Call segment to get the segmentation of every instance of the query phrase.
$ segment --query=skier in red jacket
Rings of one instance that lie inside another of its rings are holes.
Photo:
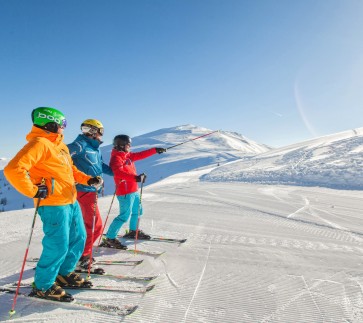
[[[129,227],[129,232],[122,237],[132,239],[136,238],[136,230],[138,230],[138,239],[150,240],[150,236],[138,229],[138,216],[143,214],[140,202],[140,196],[138,190],[138,182],[145,182],[146,174],[137,175],[136,168],[134,162],[138,160],[144,159],[158,153],[160,154],[166,152],[166,148],[153,148],[139,152],[134,153],[130,151],[131,143],[131,138],[126,135],[118,135],[114,138],[113,145],[114,147],[112,151],[109,165],[114,173],[114,179],[116,186],[116,195],[119,202],[120,213],[112,222],[101,245],[107,247],[121,249],[128,249],[117,239],[117,235],[123,224],[127,222],[131,216]]]

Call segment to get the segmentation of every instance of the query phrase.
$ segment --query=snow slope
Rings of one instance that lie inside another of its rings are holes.
[[[201,182],[200,177],[211,171],[207,168],[174,175],[145,188],[143,195],[144,214],[140,226],[148,233],[188,239],[182,246],[157,242],[143,242],[138,244],[138,249],[167,252],[159,258],[135,256],[115,251],[97,254],[97,258],[144,259],[144,263],[136,267],[116,266],[107,266],[107,272],[137,275],[159,274],[154,290],[144,295],[108,292],[73,292],[78,299],[93,301],[116,305],[130,304],[139,305],[139,309],[132,315],[123,319],[86,310],[70,309],[58,303],[44,304],[31,299],[18,298],[14,322],[107,322],[170,323],[221,322],[238,323],[273,322],[290,323],[363,322],[363,284],[362,263],[363,243],[362,218],[363,198],[361,192],[288,186],[219,182]],[[17,280],[28,237],[34,209],[5,212],[1,215],[0,252],[0,284],[10,283]],[[42,234],[41,223],[38,218],[28,256],[35,257],[40,255]],[[0,320],[5,321],[12,304],[12,296],[0,293]],[[110,207],[111,196],[100,198],[100,208],[104,219]],[[102,278],[93,278],[94,282],[124,286],[130,283]],[[34,271],[27,265],[24,276],[25,281],[32,281]],[[109,213],[111,220],[117,213],[117,202]]]
[[[210,181],[234,181],[276,184],[283,184],[326,187],[342,189],[352,189],[363,190],[363,128],[357,128],[352,130],[330,135],[272,150],[259,154],[248,159],[239,160],[217,168],[203,178],[203,180]]]

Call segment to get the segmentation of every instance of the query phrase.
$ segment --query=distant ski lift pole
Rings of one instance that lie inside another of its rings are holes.
[[[214,133],[219,132],[219,130],[215,130],[217,131],[213,131],[211,132],[197,137],[186,141],[172,146],[167,148],[166,149],[168,150],[178,146],[201,138],[204,137],[208,136]]]

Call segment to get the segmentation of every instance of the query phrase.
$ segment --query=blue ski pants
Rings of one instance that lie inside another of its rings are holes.
[[[43,228],[44,236],[42,241],[43,249],[35,273],[35,284],[38,289],[46,290],[50,288],[55,281],[58,274],[62,275],[66,275],[74,270],[78,261],[82,254],[84,249],[86,238],[86,232],[80,207],[77,201],[73,204],[58,206],[43,206],[39,207],[38,212],[43,224]]]
[[[117,235],[123,224],[127,222],[131,216],[129,227],[130,230],[136,230],[138,225],[138,215],[142,216],[143,212],[142,205],[140,205],[140,197],[139,192],[135,192],[129,194],[117,196],[119,203],[119,214],[113,221],[110,226],[106,235],[107,238],[114,239],[118,236]],[[138,210],[140,206],[140,211]]]

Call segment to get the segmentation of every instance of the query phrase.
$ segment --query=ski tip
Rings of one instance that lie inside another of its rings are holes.
[[[135,312],[138,308],[138,305],[135,305],[127,309],[126,315],[130,315]]]
[[[145,292],[151,291],[153,288],[154,290],[155,284],[152,285],[148,286],[147,286],[145,290],[147,291]]]
[[[165,254],[167,252],[165,251],[162,252],[158,254],[155,254],[154,257],[157,258]]]
[[[9,316],[11,317],[17,312],[13,309],[11,309],[9,312]]]

